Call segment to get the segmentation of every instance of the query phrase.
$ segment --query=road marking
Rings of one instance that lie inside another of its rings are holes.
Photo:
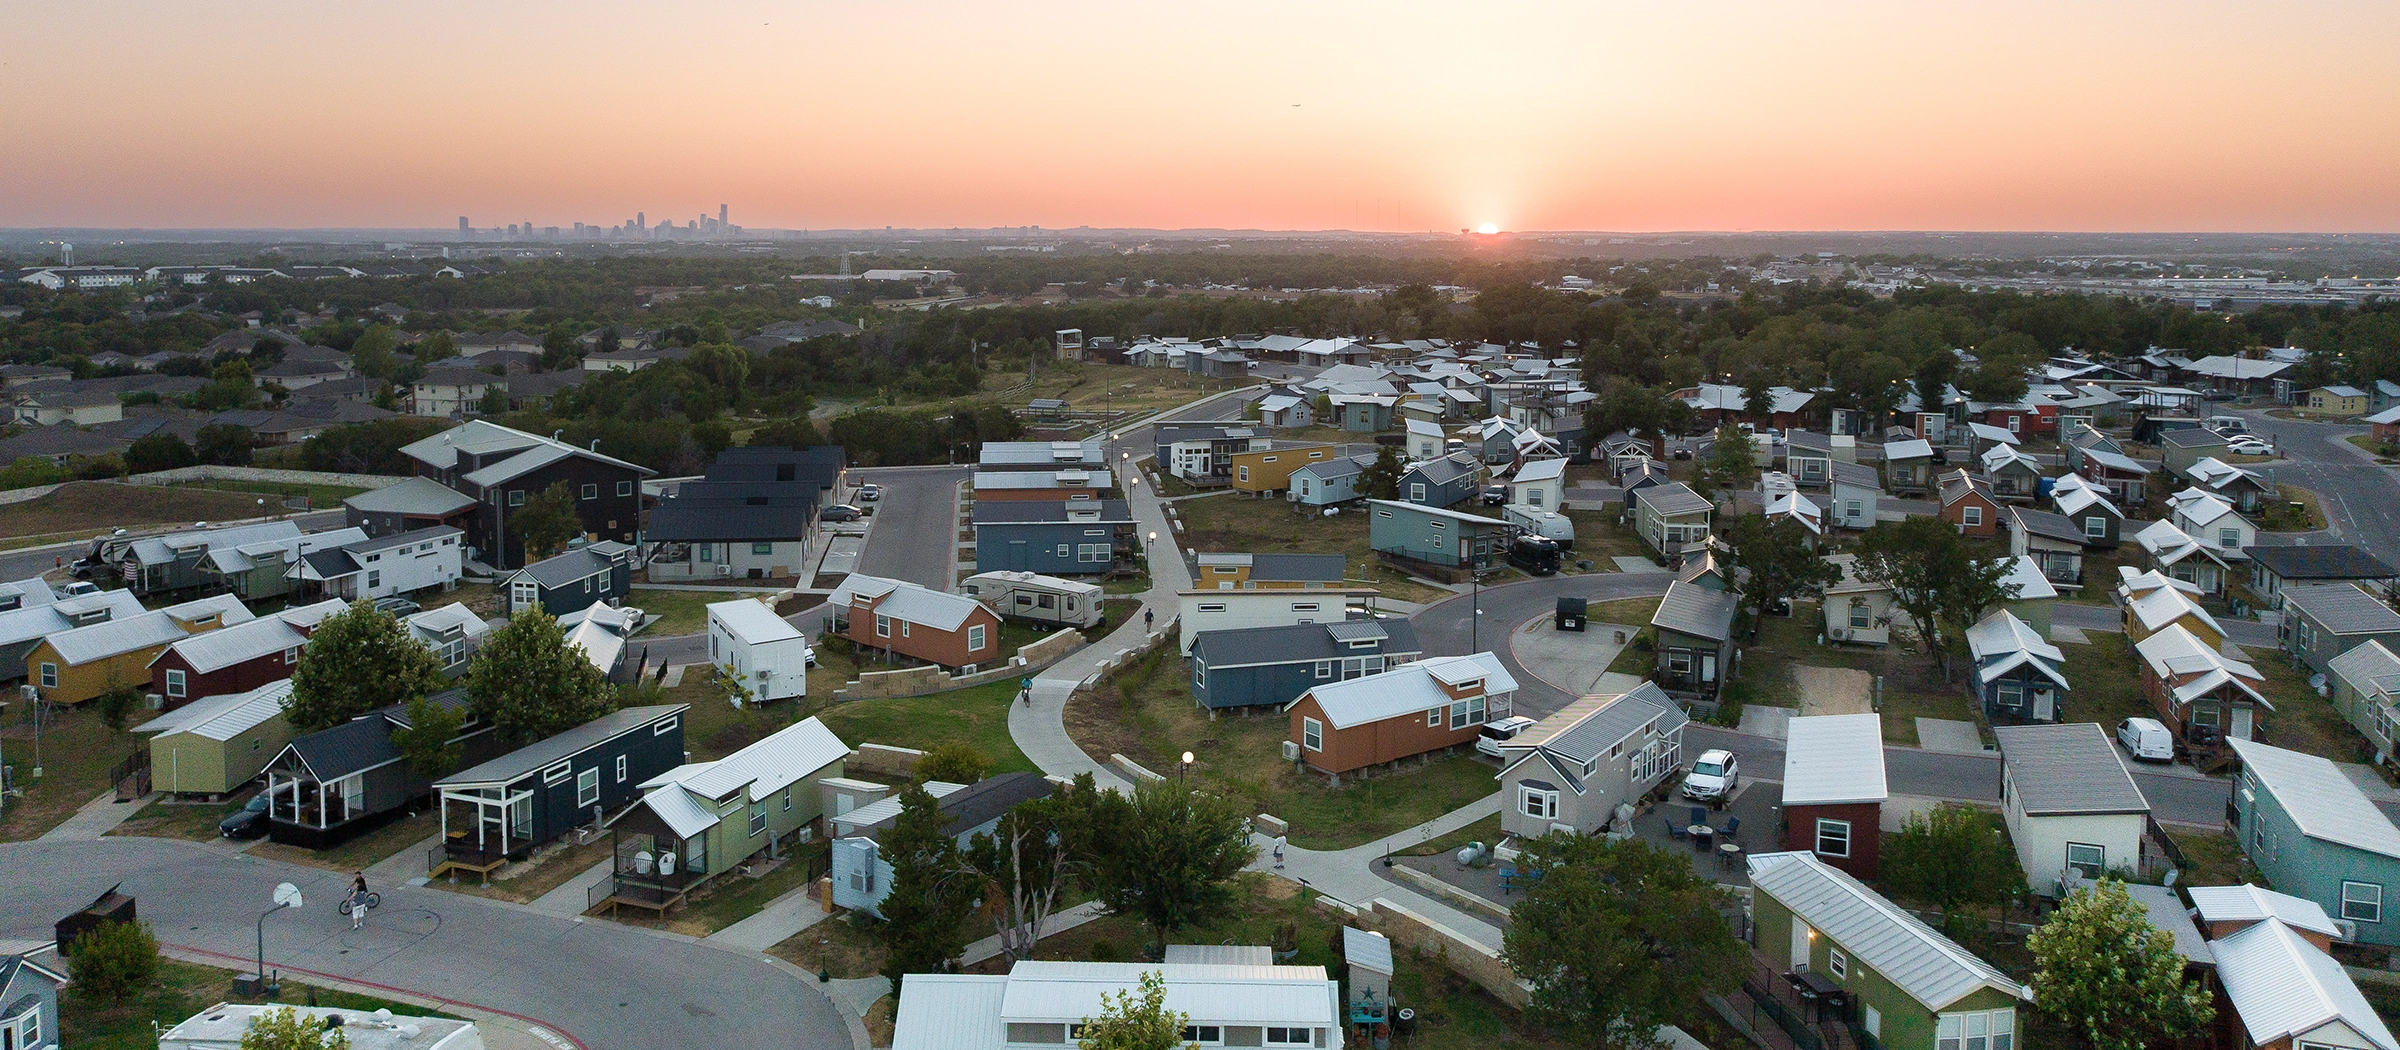
[[[535,1037],[561,1050],[580,1050],[574,1044],[539,1026],[529,1025],[526,1030]]]

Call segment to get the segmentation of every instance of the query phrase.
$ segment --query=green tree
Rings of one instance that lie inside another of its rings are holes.
[[[23,488],[60,482],[68,476],[66,472],[55,465],[46,457],[25,455],[0,471],[0,489],[10,489]]]
[[[1165,1008],[1166,989],[1163,972],[1149,971],[1140,975],[1141,994],[1138,999],[1129,989],[1103,994],[1101,1015],[1081,1019],[1082,1033],[1078,1040],[1078,1050],[1176,1050],[1197,1044],[1184,1041],[1183,1033],[1190,1021],[1189,1015]]]
[[[134,999],[155,979],[159,964],[159,946],[146,922],[106,922],[75,940],[73,947],[73,983],[68,986],[70,992],[94,1004],[114,1005]]]
[[[506,414],[509,410],[507,389],[504,381],[487,386],[478,403],[477,410],[479,414],[488,418],[495,418]]]
[[[694,348],[685,362],[687,366],[722,392],[729,402],[739,401],[748,377],[751,363],[751,355],[739,347],[723,343],[704,343]]]
[[[915,767],[913,779],[919,783],[934,781],[972,785],[987,776],[991,762],[972,746],[962,742],[953,741],[938,745],[919,759]]]
[[[130,444],[123,455],[123,461],[130,472],[139,473],[167,470],[190,466],[197,462],[193,449],[181,436],[161,430],[137,439]]]
[[[1997,404],[2013,403],[2022,400],[2027,394],[2029,387],[2022,362],[2004,358],[1987,360],[1966,375],[1960,385],[1962,393],[1972,400]]]
[[[114,732],[121,733],[125,731],[133,714],[143,702],[143,694],[140,689],[130,686],[119,686],[102,694],[95,700],[101,720],[105,726]]]
[[[1775,384],[1776,376],[1766,368],[1754,368],[1744,377],[1744,413],[1747,418],[1762,427],[1770,425],[1774,397],[1771,389]]]
[[[212,370],[210,381],[190,397],[195,408],[220,411],[246,408],[258,402],[263,396],[255,383],[249,361],[236,359],[218,365]]]
[[[1092,773],[1085,773],[1049,797],[1020,804],[1004,814],[992,832],[973,836],[963,856],[967,868],[982,880],[985,898],[1000,902],[992,911],[992,921],[1004,953],[1013,961],[1031,958],[1059,899],[1069,887],[1087,880],[1094,846],[1094,809],[1097,791]]]
[[[467,690],[469,709],[476,719],[492,727],[504,743],[512,747],[541,740],[603,716],[615,708],[615,693],[602,674],[579,649],[568,644],[557,620],[537,608],[511,616],[505,625],[489,633],[471,664]]]
[[[550,326],[543,335],[540,365],[544,371],[554,371],[574,368],[579,365],[582,355],[582,347],[576,326],[570,322],[560,321]]]
[[[583,532],[583,525],[577,510],[574,492],[567,482],[561,481],[528,499],[526,503],[506,515],[505,526],[519,545],[525,562],[535,561],[555,553],[569,541]]]
[[[2011,566],[2005,558],[1977,559],[1975,550],[1954,526],[1935,517],[1922,515],[1876,524],[1860,537],[1856,570],[1861,579],[1891,587],[1894,604],[1906,613],[1947,679],[1951,663],[1943,624],[1965,627],[1999,601],[2013,597],[2014,588],[1999,582]]]
[[[1740,489],[1757,476],[1756,447],[1750,435],[1732,426],[1723,426],[1717,432],[1713,446],[1696,471],[1693,487],[1704,495]]]
[[[344,1029],[324,1026],[288,1006],[253,1016],[240,1041],[239,1050],[349,1050],[351,1044]]]
[[[419,340],[413,348],[412,355],[419,364],[429,364],[457,356],[458,350],[454,336],[446,330],[434,332]]]
[[[463,744],[453,742],[464,725],[464,714],[456,707],[434,703],[427,695],[409,699],[405,711],[408,726],[392,731],[391,740],[408,762],[412,771],[426,780],[437,779],[456,770],[463,753]]]
[[[396,334],[389,325],[377,324],[369,327],[355,340],[349,350],[354,368],[362,375],[381,379],[391,377],[398,366]]]
[[[255,443],[254,436],[250,428],[230,423],[219,423],[202,427],[195,435],[194,451],[199,462],[215,465],[246,466],[252,462]]]
[[[1398,449],[1390,445],[1381,445],[1373,463],[1361,470],[1356,487],[1359,493],[1370,499],[1395,500],[1399,497],[1399,482],[1404,470]]]
[[[1918,398],[1920,412],[1942,412],[1946,405],[1947,388],[1956,376],[1958,361],[1956,356],[1946,350],[1936,350],[1919,365],[1913,374],[1913,385]]]
[[[1733,561],[1740,581],[1738,593],[1752,615],[1752,637],[1756,639],[1760,620],[1778,602],[1821,599],[1826,587],[1840,581],[1841,569],[1817,555],[1804,544],[1809,538],[1805,527],[1787,515],[1770,521],[1761,515],[1744,515],[1733,520],[1729,539],[1735,547]]]
[[[2132,899],[2121,881],[2103,878],[2096,886],[2073,891],[2026,940],[2036,965],[2032,980],[2037,1008],[2078,1031],[2093,1050],[2134,1050],[2167,1044],[2206,1031],[2215,1014],[2212,994],[2200,981],[2185,979],[2185,960],[2175,951],[2174,936],[2152,923],[2143,904]]]
[[[951,819],[921,785],[911,784],[901,794],[902,808],[891,829],[881,836],[878,853],[893,869],[889,892],[878,907],[884,921],[876,928],[887,954],[882,971],[899,995],[903,974],[942,971],[963,952],[965,923],[976,887],[972,880],[957,877],[959,867],[956,846],[947,829]]]
[[[1720,912],[1729,903],[1722,892],[1696,875],[1688,859],[1632,839],[1618,841],[1552,834],[1529,842],[1518,864],[1544,874],[1514,907],[1503,941],[1502,958],[1514,973],[1534,984],[1527,1016],[1555,1031],[1578,1031],[1595,1046],[1647,1047],[1656,1028],[1682,1020],[1705,993],[1723,993],[1738,984],[1748,959]]]
[[[362,601],[322,621],[303,648],[292,678],[292,693],[287,705],[287,719],[299,732],[312,732],[343,723],[362,714],[389,706],[405,704],[434,692],[442,682],[438,659],[391,615]]]
[[[1094,802],[1096,890],[1112,913],[1135,916],[1147,925],[1161,951],[1174,932],[1220,918],[1237,898],[1231,881],[1257,854],[1247,838],[1244,816],[1228,798],[1198,791],[1179,781],[1155,781],[1139,784],[1131,796],[1109,792]]]
[[[1964,805],[1943,804],[1911,816],[1883,843],[1878,869],[1883,880],[1897,895],[1941,908],[1943,930],[1956,938],[1975,909],[1999,906],[2022,892],[2024,881],[2013,849],[2000,828],[1983,813]]]

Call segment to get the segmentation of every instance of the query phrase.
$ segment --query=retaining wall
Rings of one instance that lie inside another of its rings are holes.
[[[1420,956],[1438,959],[1441,963],[1511,1005],[1523,1009],[1530,1000],[1530,984],[1517,978],[1500,959],[1496,950],[1484,946],[1436,922],[1384,898],[1376,898],[1368,908],[1359,911],[1359,923],[1390,938],[1396,946],[1408,947]]]
[[[166,485],[202,481],[233,481],[328,485],[377,489],[406,481],[407,477],[216,465],[198,465],[189,467],[126,476],[123,481],[137,485]]]
[[[916,696],[1032,676],[1088,643],[1081,633],[1069,627],[1023,647],[1009,663],[968,675],[953,675],[942,667],[931,665],[887,671],[864,672],[831,697],[836,702],[866,699]]]
[[[1441,880],[1427,873],[1403,864],[1396,863],[1384,870],[1399,881],[1410,885],[1445,903],[1477,915],[1504,928],[1510,923],[1509,909],[1505,906]]]
[[[862,743],[852,751],[844,767],[847,774],[865,773],[896,778],[913,778],[916,765],[926,752],[920,750],[870,743]]]

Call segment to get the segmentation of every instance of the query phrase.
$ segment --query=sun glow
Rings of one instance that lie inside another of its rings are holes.
[[[1484,235],[1494,235],[1501,231],[1499,227],[1496,223],[1487,222],[1480,224],[1477,228],[1477,233]]]

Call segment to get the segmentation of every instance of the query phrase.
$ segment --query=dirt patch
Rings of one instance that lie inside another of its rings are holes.
[[[1862,670],[1794,664],[1790,671],[1800,699],[1799,711],[1802,716],[1852,714],[1871,712],[1872,675]]]
[[[204,489],[135,486],[111,482],[73,482],[37,499],[0,507],[0,538],[91,534],[122,526],[177,524],[255,517],[260,515],[257,495]]]

